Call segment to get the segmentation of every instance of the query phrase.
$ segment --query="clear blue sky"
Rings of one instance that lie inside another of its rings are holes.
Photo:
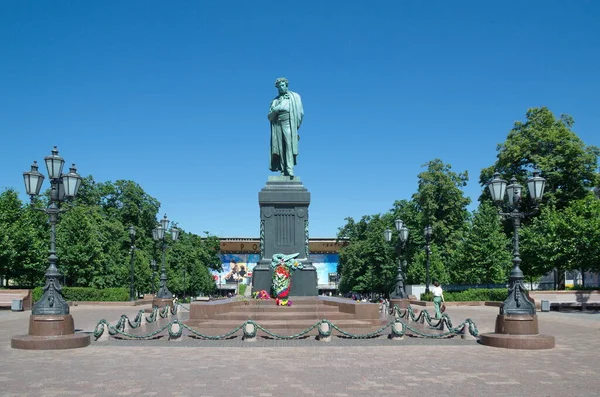
[[[495,162],[496,145],[504,141],[515,120],[523,120],[527,108],[547,105],[557,116],[563,112],[575,117],[575,130],[586,144],[600,145],[600,22],[600,1],[338,1],[271,2],[133,1],[5,1],[0,1],[0,131],[2,138],[0,161],[0,189],[13,186],[23,194],[22,174],[34,160],[41,162],[55,144],[67,162],[76,162],[81,175],[92,175],[98,181],[132,179],[162,203],[161,211],[190,232],[209,231],[220,236],[258,237],[259,228],[258,192],[267,181],[269,149],[268,105],[276,93],[273,80],[282,75],[290,79],[290,89],[302,95],[305,111],[296,173],[312,194],[310,217],[311,237],[333,237],[346,217],[386,212],[396,199],[409,199],[417,187],[417,176],[425,162],[439,157],[456,172],[469,171],[470,181],[464,192],[475,202],[482,188],[478,185],[479,171]]]

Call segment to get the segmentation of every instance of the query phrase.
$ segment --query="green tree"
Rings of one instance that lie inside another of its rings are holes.
[[[462,189],[468,182],[468,172],[458,173],[451,171],[451,165],[445,164],[439,159],[435,159],[425,164],[427,170],[419,174],[418,191],[411,197],[419,210],[421,231],[426,225],[432,225],[434,232],[432,239],[436,244],[442,247],[455,231],[462,228],[469,215],[467,207],[470,203],[470,199],[464,196]],[[442,248],[442,256],[445,255]]]
[[[93,213],[97,208],[80,205],[71,207],[67,212],[61,214],[57,227],[57,245],[58,265],[60,272],[64,274],[65,286],[89,286],[93,284],[94,277],[98,275],[104,258],[101,241],[98,237],[99,233],[99,227]]]
[[[194,234],[186,232],[182,230],[178,239],[175,243],[171,243],[168,253],[169,262],[168,275],[169,279],[168,286],[170,290],[180,296],[184,294],[189,295],[196,295],[200,293],[208,294],[214,292],[215,288],[215,284],[209,270],[220,270],[221,264],[218,254],[220,247],[220,242],[217,237],[208,235],[204,238]]]
[[[0,238],[0,275],[5,279],[11,279],[19,285],[32,287],[41,284],[48,263],[49,231],[47,225],[47,217],[43,212],[34,210],[34,208],[41,208],[42,203],[24,206],[19,199],[16,190],[8,189],[0,194],[0,230],[4,231]]]
[[[508,272],[511,267],[511,244],[503,230],[497,208],[487,201],[480,204],[479,208],[475,211],[471,221],[467,223],[466,231],[457,238],[457,244],[448,262],[450,277],[455,283],[478,284],[503,283],[507,281]]]
[[[390,291],[395,279],[397,264],[394,259],[390,246],[385,240],[383,233],[387,225],[392,223],[392,215],[390,213],[383,215],[363,216],[359,222],[355,222],[353,218],[346,218],[346,225],[340,228],[338,234],[338,239],[347,241],[348,245],[341,249],[337,272],[341,274],[340,289],[343,292],[355,291],[365,293],[370,291],[386,294]]]
[[[569,206],[561,210],[548,206],[543,209],[541,215],[534,220],[531,225],[523,228],[521,234],[521,254],[523,261],[522,268],[525,274],[532,278],[536,278],[555,269],[559,275],[563,275],[565,270],[574,270],[600,272],[600,201],[590,193],[584,199],[572,201]],[[564,288],[564,279],[558,283]]]
[[[532,169],[538,169],[546,180],[545,201],[560,210],[568,205],[571,201],[584,198],[590,190],[599,185],[598,162],[599,148],[585,145],[572,129],[574,122],[572,116],[562,115],[558,120],[547,107],[529,109],[526,114],[526,122],[516,121],[506,140],[497,147],[497,159],[493,165],[481,171],[480,182],[482,186],[488,182],[496,170],[507,180],[514,176],[523,185]],[[488,193],[484,192],[483,197],[488,197]]]

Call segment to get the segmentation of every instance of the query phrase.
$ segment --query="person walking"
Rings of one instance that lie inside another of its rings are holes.
[[[436,315],[435,319],[437,319],[441,318],[441,314],[442,312],[441,308],[444,302],[443,290],[438,282],[434,282],[434,286],[432,289],[433,299]]]

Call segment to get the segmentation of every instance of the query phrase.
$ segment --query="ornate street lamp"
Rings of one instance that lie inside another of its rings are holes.
[[[495,173],[493,178],[487,185],[493,201],[499,206],[504,203],[505,192],[507,194],[509,207],[513,210],[507,213],[499,212],[501,216],[512,219],[513,228],[513,267],[509,276],[508,296],[500,308],[496,321],[495,332],[480,335],[480,340],[482,344],[491,346],[522,349],[542,349],[553,348],[555,344],[553,336],[539,334],[537,316],[534,302],[530,298],[523,282],[524,276],[520,266],[521,261],[519,251],[519,230],[522,218],[532,215],[538,211],[538,206],[543,196],[545,184],[545,179],[539,176],[539,172],[535,171],[532,177],[527,180],[529,195],[535,206],[533,212],[523,212],[519,210],[522,199],[522,187],[517,181],[515,177],[511,178],[510,184],[500,177],[499,173]]]
[[[131,242],[130,255],[130,293],[129,300],[133,301],[135,300],[134,271],[135,249],[136,251],[135,241],[136,231],[133,225],[128,228],[129,233]]]
[[[150,265],[150,266],[152,270],[152,293],[155,294],[156,294],[156,288],[155,279],[156,275],[157,265],[156,261],[153,259],[152,258]]]
[[[76,172],[74,163],[67,174],[62,173],[65,161],[58,153],[56,145],[50,155],[45,157],[45,161],[51,186],[49,207],[41,210],[49,216],[50,232],[49,266],[46,271],[46,281],[42,298],[33,306],[32,315],[64,315],[69,314],[69,308],[62,295],[62,287],[60,283],[60,274],[56,266],[57,261],[56,248],[56,225],[58,221],[58,215],[67,209],[60,208],[59,204],[69,198],[75,197],[81,183],[81,178]],[[44,177],[38,170],[37,162],[33,162],[30,171],[23,173],[26,191],[33,202],[40,192],[43,183]]]
[[[167,303],[168,301],[173,299],[173,295],[169,290],[167,286],[166,263],[166,250],[167,246],[166,237],[166,231],[170,222],[165,214],[158,227],[153,230],[153,236],[154,240],[162,242],[162,265],[159,285],[159,289],[156,295],[156,299],[158,299],[160,303]],[[179,230],[175,227],[171,227],[171,238],[174,243],[177,240],[179,235]],[[160,304],[156,304],[155,306],[160,306]]]
[[[182,268],[183,278],[183,291],[182,302],[184,298],[185,300],[186,292],[186,278],[187,272],[185,268],[183,270]]]
[[[430,256],[431,252],[430,241],[433,231],[432,227],[428,225],[424,229],[424,235],[426,242],[425,248],[426,254],[426,285],[425,292],[428,293],[430,292],[429,286],[430,284]]]
[[[511,219],[513,226],[513,268],[510,273],[509,284],[509,294],[507,299],[501,309],[501,314],[512,315],[535,315],[535,305],[528,299],[523,299],[523,296],[528,296],[523,282],[524,276],[520,266],[521,261],[519,251],[519,235],[518,231],[521,223],[522,218],[535,214],[538,210],[538,205],[543,196],[545,184],[545,179],[539,176],[539,172],[535,171],[530,179],[527,180],[529,194],[535,205],[533,212],[520,212],[519,209],[522,198],[522,186],[518,184],[515,177],[512,178],[508,187],[506,180],[500,178],[499,173],[495,173],[493,179],[487,184],[493,200],[497,205],[501,205],[504,201],[505,191],[508,197],[509,205],[512,211],[507,213],[500,212],[500,215]]]
[[[50,182],[49,204],[45,209],[39,209],[49,216],[50,234],[49,264],[45,274],[45,283],[42,297],[33,306],[30,320],[29,335],[21,336],[15,336],[11,341],[11,346],[15,348],[32,349],[50,349],[83,347],[90,344],[90,335],[74,334],[74,325],[72,317],[69,313],[69,307],[62,294],[61,276],[56,265],[58,258],[56,254],[56,226],[60,212],[65,212],[67,208],[61,208],[60,204],[68,199],[73,198],[77,195],[82,179],[77,173],[74,163],[67,174],[63,174],[64,160],[59,154],[55,145],[50,155],[44,158]],[[26,192],[33,202],[40,193],[44,177],[38,170],[38,163],[34,161],[29,171],[23,173]]]
[[[394,294],[391,298],[404,299],[407,297],[404,286],[404,268],[402,259],[400,257],[401,252],[404,247],[407,240],[409,231],[401,219],[395,219],[395,227],[398,233],[399,237],[399,244],[396,245],[396,247],[398,258],[398,265],[396,283]],[[387,242],[391,242],[393,232],[389,228],[384,231],[384,235]]]

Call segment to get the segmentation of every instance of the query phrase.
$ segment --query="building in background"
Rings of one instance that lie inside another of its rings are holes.
[[[252,271],[260,259],[260,242],[258,238],[221,238],[220,247],[220,255],[222,266],[222,271],[212,273],[220,295],[235,294],[239,289],[239,284],[252,285]],[[310,238],[309,243],[309,258],[317,270],[318,294],[337,294],[338,290],[339,278],[337,272],[337,268],[339,257],[339,249],[345,244],[336,242],[336,238]]]

